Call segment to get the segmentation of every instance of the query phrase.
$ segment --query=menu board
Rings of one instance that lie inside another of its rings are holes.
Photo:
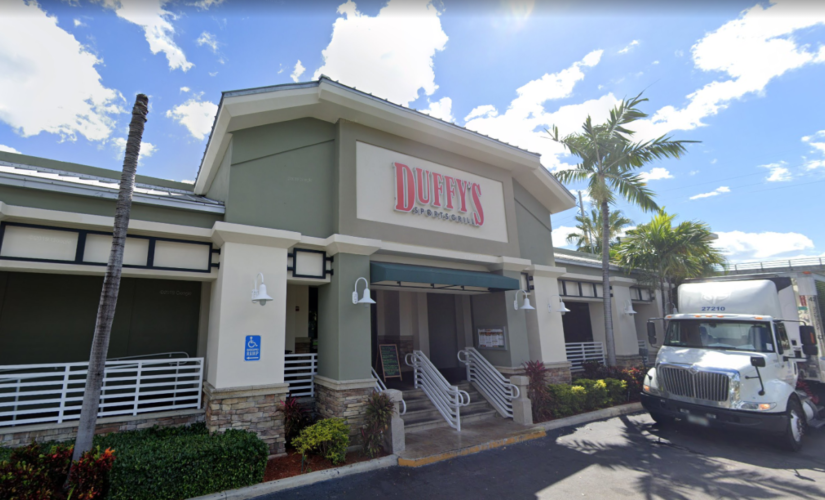
[[[383,375],[384,380],[395,377],[402,378],[397,348],[396,344],[382,344],[378,346]]]
[[[505,340],[505,333],[503,328],[478,328],[478,347],[484,349],[493,349],[504,350],[506,349]]]

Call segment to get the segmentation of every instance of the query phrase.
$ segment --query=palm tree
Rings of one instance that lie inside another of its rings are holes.
[[[567,236],[567,243],[575,243],[577,251],[581,251],[596,254],[601,253],[602,243],[601,235],[603,230],[603,226],[601,218],[601,211],[592,208],[590,214],[578,215],[576,217],[577,225],[576,226],[577,232],[572,233]],[[627,226],[633,224],[633,221],[625,217],[621,210],[610,211],[608,223],[609,235],[608,239],[611,250],[618,242],[618,237]]]
[[[138,93],[133,109],[125,153],[118,197],[115,210],[112,245],[103,284],[91,350],[79,423],[73,454],[73,461],[79,460],[83,453],[91,449],[93,440],[110,337],[121,279],[123,258],[135,180],[136,171],[146,116],[148,112],[148,97]]]
[[[555,174],[559,180],[566,183],[584,181],[588,182],[588,193],[602,213],[602,264],[605,330],[609,366],[614,366],[616,362],[610,299],[609,268],[609,234],[610,206],[615,204],[618,196],[646,211],[657,210],[658,206],[653,199],[653,194],[636,171],[654,160],[669,158],[678,158],[686,152],[685,144],[693,141],[678,141],[666,136],[647,141],[633,142],[633,131],[628,128],[634,122],[649,116],[637,107],[648,100],[640,95],[624,100],[611,110],[609,118],[604,124],[594,125],[589,115],[586,119],[580,132],[560,138],[557,126],[547,131],[551,138],[561,144],[572,154],[579,157],[580,162],[573,169],[561,171]]]
[[[662,310],[665,315],[669,313],[668,304],[672,303],[671,292],[672,288],[684,279],[698,277],[712,273],[715,266],[724,264],[725,260],[720,251],[710,244],[715,237],[706,224],[698,221],[684,221],[676,226],[672,225],[676,215],[667,213],[662,208],[650,222],[629,231],[617,249],[617,254],[622,265],[632,269],[639,269],[649,280],[658,284],[662,298]]]

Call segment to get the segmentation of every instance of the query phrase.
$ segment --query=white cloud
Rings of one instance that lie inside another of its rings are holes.
[[[153,153],[157,151],[157,147],[151,143],[142,140],[140,149],[139,160],[150,157]],[[118,151],[121,158],[124,155],[127,142],[127,138],[119,137],[112,139],[112,143]]]
[[[204,10],[208,10],[210,8],[214,6],[218,6],[224,2],[224,0],[200,0],[190,4],[200,9]]]
[[[199,95],[194,97],[166,112],[166,116],[175,120],[187,128],[192,136],[198,140],[202,140],[210,133],[218,107],[213,103],[209,101],[201,101]]]
[[[406,105],[418,98],[420,88],[428,97],[437,90],[433,68],[433,58],[436,52],[444,50],[448,38],[442,29],[438,9],[428,0],[390,0],[374,18],[360,13],[352,0],[338,6],[338,13],[342,15],[334,22],[331,42],[323,52],[324,63],[314,74],[313,79],[317,79],[323,74],[342,83],[376,95],[395,103]]]
[[[694,195],[688,199],[693,200],[717,196],[724,193],[728,193],[731,191],[729,187],[722,186],[710,192]]]
[[[769,169],[770,173],[766,180],[770,182],[783,182],[792,180],[792,176],[790,170],[785,165],[787,164],[782,160],[781,162],[773,163],[762,165],[759,167]]]
[[[75,37],[58,27],[56,17],[50,17],[35,3],[3,3],[3,13],[0,17],[0,118],[22,136],[32,136],[44,131],[73,141],[78,133],[93,141],[108,139],[114,125],[111,115],[123,112],[120,104],[123,99],[118,91],[104,87],[95,66],[103,62],[81,45]]]
[[[801,138],[802,142],[808,143],[812,147],[814,152],[821,154],[825,154],[825,130],[821,130],[809,136],[805,136]],[[807,160],[804,167],[808,170],[813,170],[819,168],[825,167],[825,160],[812,160]]]
[[[622,49],[618,51],[619,54],[623,54],[627,53],[635,46],[639,45],[639,41],[637,40],[633,40],[626,46]]]
[[[648,182],[653,180],[672,179],[673,177],[669,171],[665,168],[661,167],[656,167],[647,172],[642,172],[639,174],[644,182]]]
[[[701,171],[697,170],[693,170],[688,173],[690,174],[688,175],[693,176],[699,173]]]
[[[715,159],[712,159],[709,163],[713,165],[714,164],[716,164],[718,160],[714,158]]]
[[[585,78],[584,69],[598,65],[602,54],[600,49],[586,55],[583,59],[556,73],[546,74],[540,78],[529,82],[517,89],[517,96],[510,104],[506,111],[501,113],[492,105],[478,106],[467,115],[465,127],[483,134],[541,154],[541,160],[545,167],[557,170],[571,167],[558,159],[566,153],[562,146],[548,139],[544,129],[556,124],[563,135],[578,131],[587,116],[591,115],[595,122],[603,121],[608,117],[609,111],[618,101],[611,93],[594,100],[562,107],[553,112],[547,112],[544,105],[548,101],[570,97],[576,84]]]
[[[2,144],[0,144],[0,151],[5,152],[7,152],[21,154],[21,152],[9,146],[6,146]]]
[[[450,97],[446,97],[434,102],[430,102],[428,108],[420,111],[429,115],[446,121],[452,122],[456,121],[451,112],[452,101]]]
[[[217,72],[210,72],[208,73],[210,77],[213,77],[217,75],[219,73]]]
[[[207,45],[206,46],[210,47],[214,54],[217,52],[218,46],[219,44],[215,36],[205,31],[204,31],[196,41],[199,46]]]
[[[188,184],[195,184],[195,180],[181,180],[180,182]]]
[[[290,77],[293,81],[297,83],[298,82],[300,77],[305,71],[305,69],[300,60],[298,60],[294,68],[294,70]]]
[[[190,91],[191,89],[188,87],[185,86],[180,88],[180,92],[181,92],[185,93]]]
[[[750,233],[739,231],[723,232],[715,231],[719,238],[712,243],[723,252],[730,262],[760,259],[759,260],[767,259],[791,252],[797,252],[815,248],[812,240],[803,234],[791,232],[785,233],[772,232]]]
[[[750,94],[761,94],[770,81],[790,71],[809,64],[825,62],[825,49],[812,50],[810,45],[797,43],[793,36],[798,31],[820,24],[825,24],[825,9],[812,7],[806,0],[776,0],[766,6],[758,4],[744,11],[740,17],[727,23],[698,41],[692,48],[694,66],[702,71],[724,72],[730,78],[714,81],[688,95],[688,104],[680,110],[673,106],[666,106],[658,110],[651,119],[640,123],[637,128],[641,136],[648,138],[668,133],[674,130],[689,130],[705,125],[702,120],[726,108],[731,102]]]
[[[806,170],[812,170],[820,168],[825,168],[825,160],[810,160],[805,163]]]
[[[169,0],[98,0],[106,7],[114,10],[119,17],[143,28],[146,39],[153,54],[164,52],[171,70],[180,68],[185,72],[195,65],[187,61],[185,54],[173,41],[175,30],[170,20],[175,20],[176,16],[163,8]]]
[[[568,243],[567,240],[568,235],[579,232],[576,227],[560,226],[552,230],[552,241],[554,247],[572,247],[572,244]]]
[[[79,19],[76,18],[72,20],[75,27],[83,27],[88,26]]]
[[[660,61],[656,60],[652,62],[653,65],[657,65],[660,64]]]

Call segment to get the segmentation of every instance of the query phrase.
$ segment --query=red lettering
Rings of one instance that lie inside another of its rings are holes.
[[[481,195],[481,186],[477,183],[473,183],[471,189],[471,193],[476,212],[473,216],[474,221],[477,226],[482,226],[484,222],[484,215],[483,210],[480,199]]]
[[[462,212],[467,212],[466,201],[466,194],[468,183],[465,181],[459,179],[455,179],[457,191],[459,195],[459,204],[460,202],[459,210]]]
[[[456,189],[455,178],[449,176],[445,176],[444,179],[445,183],[446,199],[447,200],[446,207],[448,209],[453,209],[453,198],[457,196]]]
[[[410,212],[414,206],[415,198],[415,191],[414,176],[412,170],[406,165],[397,162],[393,164],[395,168],[396,186],[396,204],[395,209],[404,212]]]
[[[442,203],[441,201],[444,196],[444,192],[443,177],[441,174],[433,172],[432,176],[433,186],[433,198],[432,205],[437,207],[441,207]]]
[[[420,204],[427,205],[431,200],[430,189],[432,182],[429,171],[418,168],[415,167],[417,184],[417,199]]]

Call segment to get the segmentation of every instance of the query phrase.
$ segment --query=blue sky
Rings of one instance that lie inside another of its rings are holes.
[[[665,134],[698,142],[682,160],[664,161],[643,169],[659,203],[683,219],[705,220],[720,237],[718,244],[734,262],[825,255],[825,224],[820,223],[825,185],[825,104],[820,83],[825,80],[825,9],[807,1],[641,2],[574,2],[407,0],[282,2],[215,0],[150,0],[46,1],[0,0],[0,149],[113,169],[120,167],[131,105],[137,91],[150,95],[150,109],[139,173],[178,180],[194,180],[221,91],[314,79],[320,74],[542,154],[543,165],[555,172],[576,162],[542,134],[543,128],[555,124],[565,133],[575,132],[588,114],[600,121],[618,100],[644,90],[651,118],[637,127],[639,138]],[[552,217],[559,245],[574,224],[573,210]],[[649,215],[620,203],[620,207],[637,223],[647,222]]]

